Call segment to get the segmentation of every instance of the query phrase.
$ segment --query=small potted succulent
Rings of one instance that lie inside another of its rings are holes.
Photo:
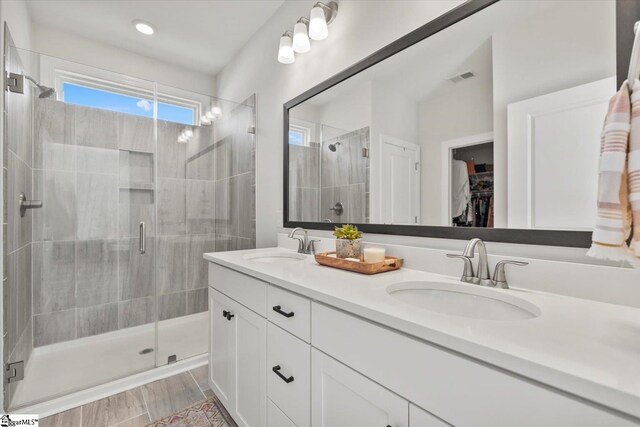
[[[334,235],[336,238],[336,256],[339,258],[355,258],[360,259],[361,255],[361,239],[362,233],[355,225],[346,224],[341,227],[335,227]]]

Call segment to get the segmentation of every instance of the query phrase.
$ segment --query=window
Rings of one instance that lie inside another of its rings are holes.
[[[293,124],[290,124],[289,131],[289,144],[293,145],[310,146],[310,138],[311,130],[307,127],[302,126]]]
[[[55,88],[59,100],[70,103],[115,111],[152,118],[154,93],[157,101],[157,119],[189,125],[199,125],[201,115],[203,110],[211,105],[210,96],[168,86],[114,72],[43,55],[40,55],[40,79],[42,84]]]
[[[129,95],[113,90],[101,89],[69,82],[63,82],[63,101],[68,103],[85,106],[99,108],[119,112],[153,118],[154,114],[153,107],[153,100],[142,97],[137,97]],[[157,108],[157,119],[164,120],[189,125],[196,125],[196,108],[158,101]]]

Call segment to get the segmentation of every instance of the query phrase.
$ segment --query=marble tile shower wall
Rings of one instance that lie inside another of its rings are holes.
[[[337,223],[365,223],[369,221],[369,157],[363,155],[363,148],[369,148],[369,127],[365,127],[322,142],[321,151],[320,214],[321,220],[328,219]],[[336,215],[335,211],[329,210],[338,202],[342,203],[344,211],[341,215]],[[335,152],[329,150],[328,145],[340,142]]]
[[[206,285],[206,265],[202,257],[203,252],[255,245],[255,210],[243,208],[252,198],[254,167],[251,158],[254,147],[253,137],[247,141],[232,132],[227,135],[228,148],[222,139],[215,144],[217,131],[212,127],[193,127],[194,136],[188,144],[178,144],[178,136],[185,126],[158,120],[156,153],[153,120],[141,117],[39,99],[35,106],[34,129],[34,195],[44,201],[43,208],[35,212],[33,228],[33,338],[35,347],[149,323],[207,310]],[[147,222],[147,255],[139,256],[138,224],[141,220]],[[154,182],[154,158],[157,154],[157,182]],[[251,160],[240,161],[242,154]],[[157,317],[154,297],[157,293]]]
[[[201,254],[208,252],[255,248],[255,136],[247,131],[255,124],[253,108],[246,105],[239,105],[224,114],[213,127],[202,127],[194,129],[194,138],[187,144],[174,144],[182,127],[171,123],[163,123],[164,129],[159,126],[159,135],[158,174],[158,271],[159,319],[161,320],[207,310],[207,265]],[[184,259],[184,263],[171,262],[176,259]],[[252,98],[245,103],[253,102]]]
[[[153,226],[155,222],[153,158],[155,149],[153,120],[109,111],[78,106],[52,100],[38,99],[34,107],[34,169],[33,173],[34,197],[43,201],[43,208],[33,212],[33,342],[35,347],[111,331],[150,322],[154,319]],[[138,222],[147,220],[149,256],[139,256],[138,251]]]
[[[11,117],[5,123],[5,144],[3,144],[3,169],[4,187],[3,192],[5,199],[3,217],[3,251],[4,257],[3,286],[4,309],[3,316],[4,361],[8,363],[24,360],[26,364],[32,352],[32,283],[31,274],[32,242],[32,211],[27,211],[25,217],[20,217],[18,205],[18,195],[23,191],[28,198],[32,196],[32,166],[31,121],[33,94],[30,86],[25,85],[25,94],[18,94],[9,91],[5,92],[5,117]],[[6,59],[6,66],[10,72],[23,74],[23,67],[16,49],[10,47]],[[5,400],[9,401],[14,387],[5,381],[4,386]]]
[[[320,221],[319,202],[320,193],[319,189],[320,171],[319,161],[320,149],[320,144],[312,142],[309,146],[289,145],[289,216],[291,221]]]

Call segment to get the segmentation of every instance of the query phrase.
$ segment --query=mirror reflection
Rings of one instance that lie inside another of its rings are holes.
[[[615,1],[586,1],[522,2],[501,1],[391,57],[288,110],[289,114],[289,221],[363,223],[561,230],[590,230],[595,222],[599,139],[608,101],[616,89]]]

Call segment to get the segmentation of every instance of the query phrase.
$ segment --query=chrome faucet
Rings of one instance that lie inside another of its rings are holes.
[[[288,237],[294,239],[298,240],[298,253],[305,254],[315,254],[315,244],[319,240],[309,239],[308,236],[308,231],[300,227],[295,227],[290,233]],[[302,232],[302,237],[295,234],[299,232]]]
[[[462,259],[464,263],[464,268],[461,280],[468,283],[477,284],[482,286],[497,287],[504,289],[509,289],[505,272],[505,266],[508,264],[523,266],[528,264],[527,262],[504,260],[497,263],[494,272],[493,278],[490,277],[489,272],[488,258],[485,244],[480,238],[474,238],[468,242],[462,254],[447,254],[448,257]],[[478,258],[477,274],[474,274],[472,259],[475,255],[477,246]]]
[[[479,284],[482,286],[492,286],[493,284],[490,277],[487,253],[485,244],[480,238],[475,238],[469,241],[463,253],[464,256],[470,259],[474,258],[476,247],[478,248],[478,264],[475,279],[472,283]]]

